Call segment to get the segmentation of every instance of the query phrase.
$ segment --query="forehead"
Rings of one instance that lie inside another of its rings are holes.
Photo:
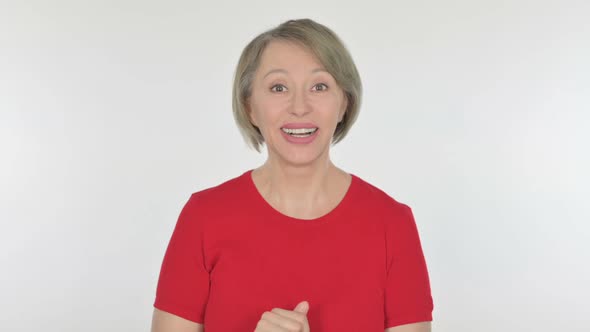
[[[294,42],[284,41],[279,41],[275,40],[270,42],[265,49],[261,57],[260,68],[282,68],[307,66],[322,67],[321,63],[313,53],[309,49],[304,46]]]

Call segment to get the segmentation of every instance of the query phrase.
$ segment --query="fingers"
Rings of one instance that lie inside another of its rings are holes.
[[[306,315],[309,309],[309,303],[306,301],[301,301],[301,302],[297,304],[293,311],[302,313]]]
[[[292,310],[288,310],[280,308],[273,308],[270,312],[268,311],[264,312],[257,324],[254,332],[310,332],[309,323],[307,318],[307,314],[309,309],[309,303],[306,301],[302,301]]]
[[[306,315],[302,313],[294,311],[287,310],[279,308],[274,308],[270,311],[284,317],[297,321],[301,323],[304,323],[306,319]]]
[[[280,314],[274,311],[279,308],[275,308],[273,311],[269,312],[268,311],[264,312],[256,327],[255,332],[294,332],[303,331],[304,325],[302,318],[294,319],[289,316]],[[287,312],[287,310],[279,309],[284,311]]]

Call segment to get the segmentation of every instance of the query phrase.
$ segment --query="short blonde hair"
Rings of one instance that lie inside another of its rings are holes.
[[[266,31],[254,38],[244,49],[239,59],[234,78],[232,93],[232,106],[234,118],[247,145],[259,152],[264,139],[259,129],[251,123],[248,113],[248,104],[252,89],[252,84],[263,52],[269,43],[274,40],[295,42],[310,50],[324,67],[333,77],[346,96],[348,104],[342,121],[337,124],[332,140],[332,145],[336,144],[345,137],[356,120],[360,108],[362,93],[362,83],[354,61],[344,44],[334,32],[325,26],[307,18],[305,19],[289,20],[272,29]]]

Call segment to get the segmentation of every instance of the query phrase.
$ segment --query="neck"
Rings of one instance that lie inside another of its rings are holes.
[[[338,168],[327,158],[321,162],[317,161],[313,163],[303,166],[293,165],[284,165],[280,161],[269,158],[262,166],[255,170],[260,181],[260,190],[263,195],[273,205],[281,208],[286,211],[291,211],[305,214],[326,203],[330,199],[329,192],[329,185],[338,173]]]

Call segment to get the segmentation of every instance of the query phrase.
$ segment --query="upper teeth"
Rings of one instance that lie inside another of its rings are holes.
[[[315,132],[318,128],[299,128],[295,129],[281,128],[283,131],[289,134],[302,134],[311,133]]]

